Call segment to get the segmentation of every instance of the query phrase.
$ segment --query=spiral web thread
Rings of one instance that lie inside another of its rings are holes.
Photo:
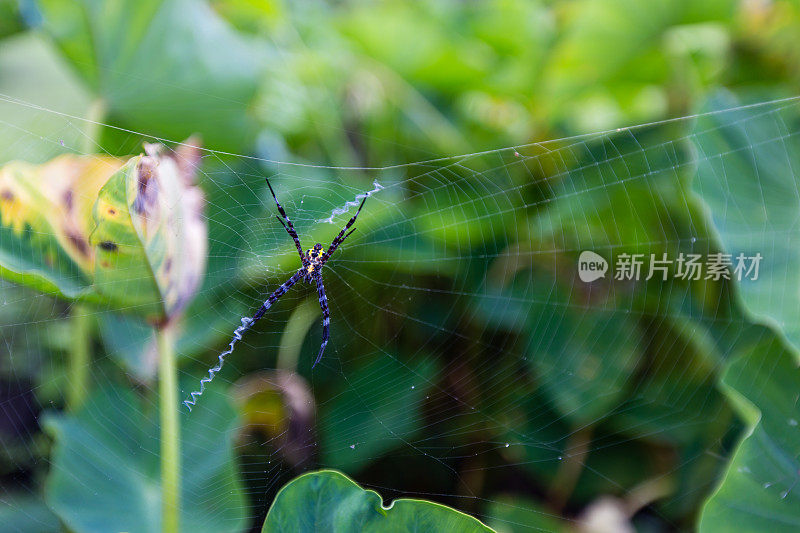
[[[240,326],[234,331],[232,340],[229,342],[228,349],[218,355],[218,364],[208,370],[208,375],[200,380],[200,386],[199,390],[191,392],[190,398],[183,402],[190,412],[196,404],[197,400],[204,392],[206,385],[211,382],[216,374],[221,371],[225,357],[233,352],[235,343],[242,339],[242,335],[250,328],[254,321],[252,318],[242,317]]]

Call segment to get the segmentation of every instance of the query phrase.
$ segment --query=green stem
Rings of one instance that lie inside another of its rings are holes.
[[[172,336],[170,329],[166,327],[156,331],[159,356],[159,400],[161,431],[161,467],[162,489],[162,532],[167,533],[177,533],[179,529],[179,510],[180,487],[179,483],[180,463],[179,421],[178,416],[179,403],[177,397],[177,368]]]
[[[83,403],[88,391],[89,379],[90,341],[92,321],[89,309],[81,305],[75,305],[71,312],[70,325],[72,333],[69,362],[69,383],[66,400],[68,411],[76,411]],[[87,118],[90,122],[84,134],[80,147],[83,152],[89,153],[97,152],[97,143],[100,132],[100,127],[99,123],[105,115],[105,105],[102,99],[94,99],[87,112]]]
[[[81,151],[88,154],[102,152],[99,148],[100,136],[102,132],[102,127],[101,123],[106,114],[106,106],[104,100],[100,98],[95,98],[88,109],[86,118],[88,121],[80,146]]]
[[[74,305],[71,311],[70,326],[72,335],[69,358],[69,381],[67,393],[67,407],[69,411],[75,411],[83,404],[89,387],[89,377],[91,322],[91,317],[87,309],[80,305]]]
[[[296,369],[303,341],[310,328],[320,314],[319,302],[317,298],[309,298],[299,305],[294,310],[287,321],[284,331],[281,338],[276,364],[277,369],[293,371]]]
[[[560,464],[550,488],[549,497],[551,508],[560,512],[568,501],[583,470],[589,450],[594,430],[593,426],[589,425],[577,430],[568,438],[563,460]]]

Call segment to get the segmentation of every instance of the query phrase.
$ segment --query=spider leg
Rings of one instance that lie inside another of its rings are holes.
[[[287,215],[284,209],[279,202],[274,192],[268,179],[266,179],[267,184],[274,199],[280,214],[286,222],[286,224],[279,218],[278,218],[295,243],[296,247],[301,259],[301,263],[306,267],[306,258],[304,253],[297,233],[291,221]]]
[[[318,355],[312,367],[312,370],[321,359],[329,339],[329,332],[330,314],[326,295],[322,278],[320,275],[317,279],[317,287],[319,299],[319,303],[322,311],[323,320],[322,341]]]
[[[340,241],[339,244],[343,243],[346,239],[348,237],[354,232],[355,232],[357,228],[354,228],[348,232]]]
[[[333,241],[328,250],[323,255],[321,260],[323,264],[326,262],[331,255],[346,238],[352,232],[345,234],[354,224],[367,198],[365,195],[356,213],[348,222]]]
[[[216,374],[220,371],[223,365],[225,356],[231,354],[237,341],[241,339],[243,334],[251,328],[257,320],[261,318],[270,307],[298,281],[302,278],[305,270],[301,269],[291,277],[273,292],[257,311],[252,318],[242,318],[240,326],[236,328],[227,349],[218,356],[218,363],[208,371],[208,376],[200,380],[200,390],[190,394],[191,397],[183,402],[190,411],[196,403],[198,397],[203,394],[206,384],[211,382]]]
[[[273,292],[253,316],[252,323],[253,323],[262,317],[271,306],[295,284],[300,280],[305,273],[305,269],[300,269],[291,277]]]

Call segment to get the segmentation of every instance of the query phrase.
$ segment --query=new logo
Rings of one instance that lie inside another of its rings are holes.
[[[586,283],[594,281],[604,276],[608,270],[608,262],[601,256],[592,251],[582,251],[579,257],[578,264],[578,273],[581,280]]]

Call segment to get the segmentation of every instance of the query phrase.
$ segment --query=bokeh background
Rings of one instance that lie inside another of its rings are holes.
[[[203,400],[207,409],[185,423],[190,450],[185,507],[206,517],[209,530],[258,529],[278,489],[295,475],[317,467],[338,468],[389,500],[400,495],[432,499],[473,514],[501,531],[576,530],[598,521],[610,530],[691,531],[754,420],[742,415],[722,375],[753,375],[762,367],[751,361],[732,371],[727,365],[750,355],[791,350],[794,305],[768,329],[728,281],[600,283],[589,288],[576,281],[578,252],[705,253],[721,249],[744,230],[772,244],[793,234],[793,210],[782,219],[788,231],[752,218],[786,197],[743,157],[724,167],[723,182],[742,175],[765,185],[739,210],[745,225],[712,217],[695,195],[727,215],[726,190],[711,156],[767,145],[759,160],[784,157],[796,141],[796,111],[783,104],[749,111],[741,105],[794,96],[800,87],[800,3],[791,0],[351,1],[321,2],[150,0],[116,2],[0,0],[0,164],[19,159],[40,164],[63,152],[130,155],[155,138],[174,142],[196,135],[207,150],[199,180],[208,201],[209,259],[204,282],[182,320],[178,349],[184,397],[228,342],[232,328],[296,267],[288,239],[277,223],[263,178],[269,176],[307,245],[332,238],[337,229],[318,222],[378,181],[385,189],[368,202],[357,233],[327,279],[335,327],[324,365],[310,369],[320,336],[315,294],[304,289],[286,296],[235,354]],[[56,530],[78,514],[96,518],[73,529],[103,531],[103,509],[115,509],[100,477],[128,480],[122,493],[134,499],[157,465],[157,430],[120,442],[155,418],[156,362],[147,323],[110,307],[86,310],[92,356],[86,380],[77,382],[66,356],[73,341],[75,305],[3,280],[0,313],[0,519],[14,530]],[[789,445],[785,463],[756,481],[772,505],[791,505],[796,455]],[[70,445],[110,459],[93,474],[68,454]],[[790,158],[769,177],[794,177]],[[777,295],[794,287],[791,277],[773,287]],[[738,106],[737,114],[695,115]],[[99,439],[113,420],[126,421]]]

